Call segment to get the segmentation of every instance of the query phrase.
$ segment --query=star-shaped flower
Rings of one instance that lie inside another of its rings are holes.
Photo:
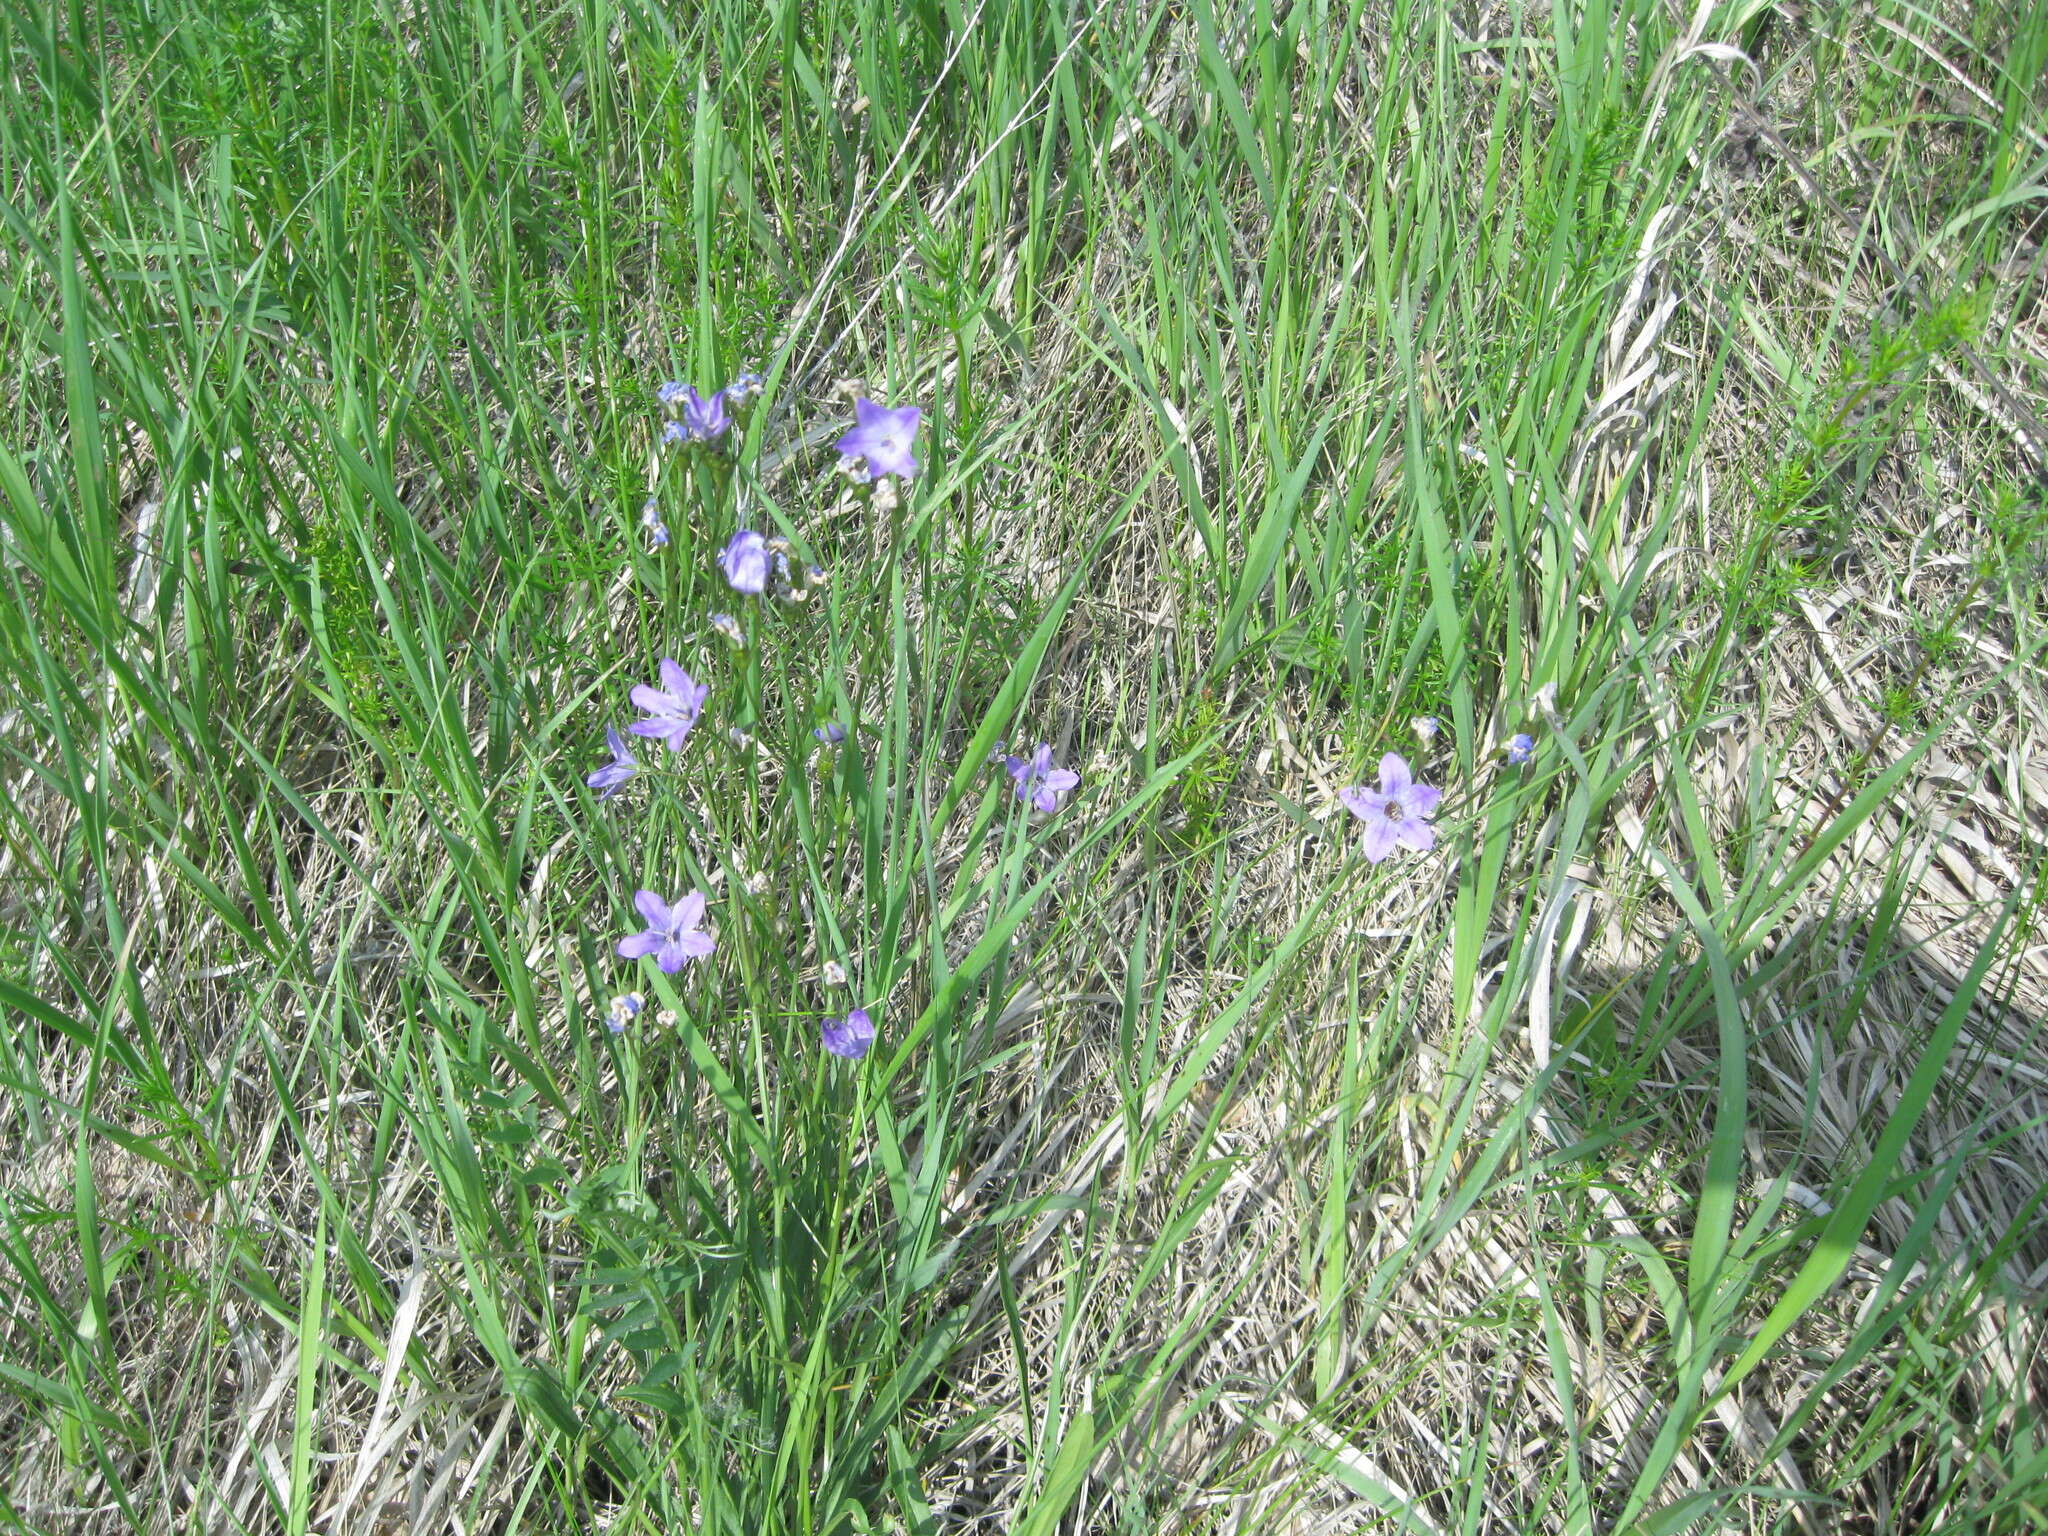
[[[1005,760],[1007,770],[1014,781],[1017,798],[1031,803],[1042,812],[1050,813],[1058,809],[1062,797],[1080,784],[1080,776],[1076,771],[1054,767],[1050,744],[1040,743],[1030,758],[1007,756]]]
[[[632,734],[665,741],[672,751],[681,751],[690,732],[697,722],[709,693],[708,686],[699,684],[671,658],[662,657],[659,668],[661,688],[639,683],[631,691],[631,701],[649,717],[635,722],[629,728]]]
[[[701,929],[707,903],[703,892],[692,891],[671,906],[655,893],[644,889],[636,893],[635,906],[649,927],[620,941],[616,951],[627,960],[653,955],[660,970],[671,975],[679,972],[690,962],[712,954],[716,941]]]
[[[855,400],[857,426],[838,440],[836,447],[843,461],[859,459],[865,462],[866,478],[894,475],[907,479],[914,478],[920,468],[913,452],[922,414],[916,406],[891,409],[862,396]]]
[[[1427,822],[1442,798],[1442,790],[1414,782],[1408,763],[1397,754],[1387,753],[1380,762],[1378,792],[1357,786],[1338,791],[1341,802],[1365,824],[1363,850],[1368,860],[1377,863],[1389,857],[1400,844],[1422,852],[1434,846],[1436,832]]]

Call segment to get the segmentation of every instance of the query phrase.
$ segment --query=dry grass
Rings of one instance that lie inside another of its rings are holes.
[[[939,60],[926,123],[851,25],[831,56],[836,123],[761,113],[757,198],[780,254],[734,209],[722,318],[772,289],[783,309],[757,498],[834,565],[831,618],[791,615],[758,645],[867,704],[872,743],[937,728],[886,763],[902,805],[932,819],[1025,638],[1094,555],[1014,725],[1088,771],[1085,812],[1019,848],[980,816],[797,835],[784,811],[830,772],[771,746],[726,761],[759,817],[728,817],[716,785],[679,785],[647,839],[720,899],[730,998],[681,1031],[608,1045],[609,936],[644,855],[573,793],[593,714],[662,651],[727,665],[697,613],[717,593],[634,549],[609,504],[644,496],[645,433],[613,398],[616,364],[663,368],[679,326],[710,365],[694,280],[645,284],[606,343],[561,341],[590,274],[558,251],[527,305],[435,265],[414,300],[424,405],[369,474],[337,470],[345,389],[242,402],[271,445],[203,478],[138,428],[114,465],[125,625],[94,637],[18,501],[9,530],[7,944],[0,1284],[0,1508],[29,1530],[514,1531],[855,1527],[790,1490],[825,1482],[861,1410],[937,1340],[845,1497],[876,1529],[1341,1531],[2028,1530],[2042,1515],[2048,941],[2039,913],[2048,770],[2039,577],[2048,326],[2037,202],[1951,230],[2003,108],[1995,45],[1973,14],[1772,8],[1759,38],[1645,11],[1614,51],[1615,101],[1572,128],[1549,38],[1502,6],[1444,18],[1215,18],[1202,8],[1105,13],[1092,29]],[[828,927],[899,881],[902,956],[871,960],[895,1043],[920,1018],[958,1054],[954,1077],[899,1076],[852,1120],[772,1031],[821,996]],[[848,378],[946,407],[930,476],[948,487],[888,600],[847,586],[897,553],[817,463]],[[648,1364],[579,1310],[631,1235],[645,1269],[690,1268],[686,1411],[630,1396]],[[1453,790],[1438,850],[1376,873],[1358,863],[1334,794],[1386,749]],[[153,607],[164,565],[191,590],[241,555],[163,549],[162,507],[215,486],[277,539],[260,601]],[[851,1281],[812,1327],[701,1279],[811,1228]],[[652,113],[689,49],[754,82],[711,12],[685,46],[626,27],[560,45]],[[1868,1168],[1884,1186],[1831,1283],[1725,1396],[1719,1387]],[[654,230],[694,166],[645,133],[590,180]],[[40,491],[63,483],[62,356],[10,381]],[[1055,861],[1058,884],[956,1012],[945,987]],[[836,223],[799,141],[839,133],[871,217]],[[1886,1135],[1950,1006],[1966,1010],[1939,1081],[1895,1147]],[[1286,88],[1306,104],[1287,151],[1249,152],[1229,106],[1272,109]],[[743,1109],[794,1166],[841,1156],[845,1202],[737,1147]],[[99,647],[168,683],[57,688]],[[18,346],[63,308],[8,259]],[[1091,137],[1032,160],[1033,133],[1099,95]],[[489,246],[498,226],[428,201],[420,226]],[[2003,133],[2038,192],[2042,101]],[[859,1340],[810,1397],[793,1386],[834,1329]],[[1903,92],[1927,135],[1849,133]],[[912,1250],[900,1167],[924,1172],[931,1241]],[[494,315],[540,359],[499,390]],[[166,725],[205,682],[216,689],[211,738]],[[1740,1134],[1724,1134],[1729,1027],[1743,1046]],[[1277,580],[1238,591],[1277,505]],[[990,69],[987,116],[945,88],[952,69]],[[1557,180],[1609,158],[1610,204]],[[395,598],[347,569],[361,529]],[[1155,808],[1097,842],[1089,828],[1155,791]],[[1542,744],[1527,773],[1500,762],[1519,729]],[[680,1042],[699,1030],[739,1106]],[[519,141],[568,121],[544,98]],[[403,665],[409,623],[437,692]]]

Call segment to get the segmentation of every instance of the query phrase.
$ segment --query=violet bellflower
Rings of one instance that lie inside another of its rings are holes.
[[[1506,762],[1511,766],[1521,766],[1533,760],[1535,743],[1532,736],[1526,733],[1516,733],[1509,741],[1506,748]]]
[[[662,404],[677,414],[664,428],[663,443],[715,443],[725,436],[732,424],[723,392],[715,392],[708,400],[693,386],[671,381],[660,386],[656,393]]]
[[[1338,791],[1341,802],[1364,823],[1363,851],[1369,861],[1376,863],[1386,860],[1401,844],[1422,852],[1433,847],[1437,833],[1427,820],[1442,800],[1442,790],[1414,782],[1408,762],[1397,754],[1387,753],[1380,762],[1378,791],[1355,786]]]
[[[635,894],[635,906],[649,927],[618,942],[617,953],[628,960],[653,955],[660,970],[671,975],[679,972],[690,962],[712,954],[716,941],[702,929],[707,899],[701,891],[691,891],[671,906],[655,892],[642,889]]]
[[[599,768],[587,776],[586,785],[598,791],[600,800],[609,800],[637,773],[639,765],[626,740],[615,727],[606,726],[606,744],[613,755],[613,761]]]
[[[1053,764],[1050,744],[1040,743],[1029,759],[1012,755],[1005,758],[1007,771],[1015,782],[1015,797],[1032,804],[1042,812],[1051,813],[1059,808],[1061,798],[1080,784],[1080,775],[1073,770],[1057,768]]]
[[[814,739],[827,746],[835,746],[845,742],[848,733],[845,725],[836,721],[829,721],[813,730]]]
[[[606,1027],[612,1034],[623,1034],[632,1021],[643,1011],[645,1004],[644,996],[637,992],[629,992],[613,998],[609,1006]]]
[[[720,565],[730,585],[742,594],[759,595],[767,589],[771,572],[771,553],[768,542],[761,534],[750,529],[741,528],[733,536],[719,556]]]
[[[843,462],[858,459],[864,462],[867,479],[892,475],[914,479],[919,467],[913,452],[922,414],[916,406],[891,409],[862,396],[855,400],[857,425],[835,443]]]
[[[670,541],[669,531],[659,515],[657,504],[653,498],[649,498],[643,505],[641,513],[641,523],[648,533],[651,541],[656,548],[665,547]]]
[[[846,1059],[857,1060],[865,1056],[875,1041],[876,1031],[870,1016],[865,1009],[855,1008],[843,1019],[826,1019],[822,1027],[822,1042],[826,1051]]]
[[[708,686],[699,684],[671,658],[662,657],[659,669],[661,688],[639,683],[631,691],[632,702],[647,714],[648,718],[633,722],[629,728],[633,735],[665,741],[671,751],[680,752],[700,716],[709,692]]]

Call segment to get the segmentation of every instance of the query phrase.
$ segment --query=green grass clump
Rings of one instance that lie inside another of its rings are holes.
[[[1373,1526],[1417,1532],[2034,1531],[2043,1515],[2032,1390],[2048,1167],[2032,1069],[2048,999],[2037,764],[2044,529],[2038,311],[2048,23],[2023,7],[1587,6],[1478,13],[1407,3],[484,7],[475,3],[0,5],[0,580],[0,1513],[29,1530],[1056,1532]],[[1395,751],[1444,792],[1431,846],[1371,862],[1341,798]],[[586,782],[666,657],[709,690],[681,750],[636,737],[637,773],[615,797]],[[915,478],[858,483],[833,452],[859,397],[921,408]],[[620,954],[645,893],[704,896],[716,949],[673,973]],[[762,376],[717,445],[664,445],[663,381],[712,387]],[[734,591],[717,555],[745,527],[788,563],[765,594]],[[1034,811],[1003,763],[1044,743],[1080,783]],[[878,1035],[858,1060],[824,1048],[856,1007]]]

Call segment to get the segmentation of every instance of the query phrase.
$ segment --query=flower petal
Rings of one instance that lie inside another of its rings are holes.
[[[671,695],[679,699],[686,698],[694,683],[689,674],[672,658],[662,657],[659,664],[659,674],[663,688]]]
[[[679,932],[674,941],[674,946],[691,960],[707,957],[715,951],[716,941],[710,934],[694,929]]]
[[[627,937],[618,942],[617,951],[622,958],[637,959],[653,953],[663,945],[661,935],[651,931],[645,931]]]
[[[1379,785],[1382,793],[1391,796],[1396,796],[1413,781],[1408,762],[1398,754],[1389,753],[1382,757],[1379,767]]]
[[[1400,842],[1417,851],[1427,851],[1433,847],[1436,841],[1436,829],[1427,822],[1410,818],[1394,823],[1394,829]]]
[[[634,899],[635,907],[651,929],[663,930],[672,926],[673,921],[672,910],[667,902],[656,893],[650,890],[643,889],[636,892]]]
[[[1393,853],[1397,845],[1397,829],[1393,822],[1383,817],[1366,820],[1362,844],[1364,854],[1369,861],[1375,863],[1383,861]]]
[[[1399,797],[1404,812],[1411,817],[1426,818],[1434,812],[1443,798],[1443,791],[1439,788],[1412,782]]]
[[[680,898],[671,909],[671,921],[674,926],[681,929],[694,929],[701,926],[706,909],[707,899],[702,891],[692,890]]]
[[[1076,771],[1065,769],[1052,769],[1044,776],[1043,783],[1049,789],[1059,793],[1063,793],[1077,787],[1080,781],[1080,776]]]
[[[1361,819],[1383,818],[1390,797],[1359,785],[1340,789],[1337,794],[1340,802],[1355,816]]]
[[[669,694],[648,684],[636,684],[630,691],[630,698],[635,707],[650,714],[666,714],[673,706],[673,699]]]

